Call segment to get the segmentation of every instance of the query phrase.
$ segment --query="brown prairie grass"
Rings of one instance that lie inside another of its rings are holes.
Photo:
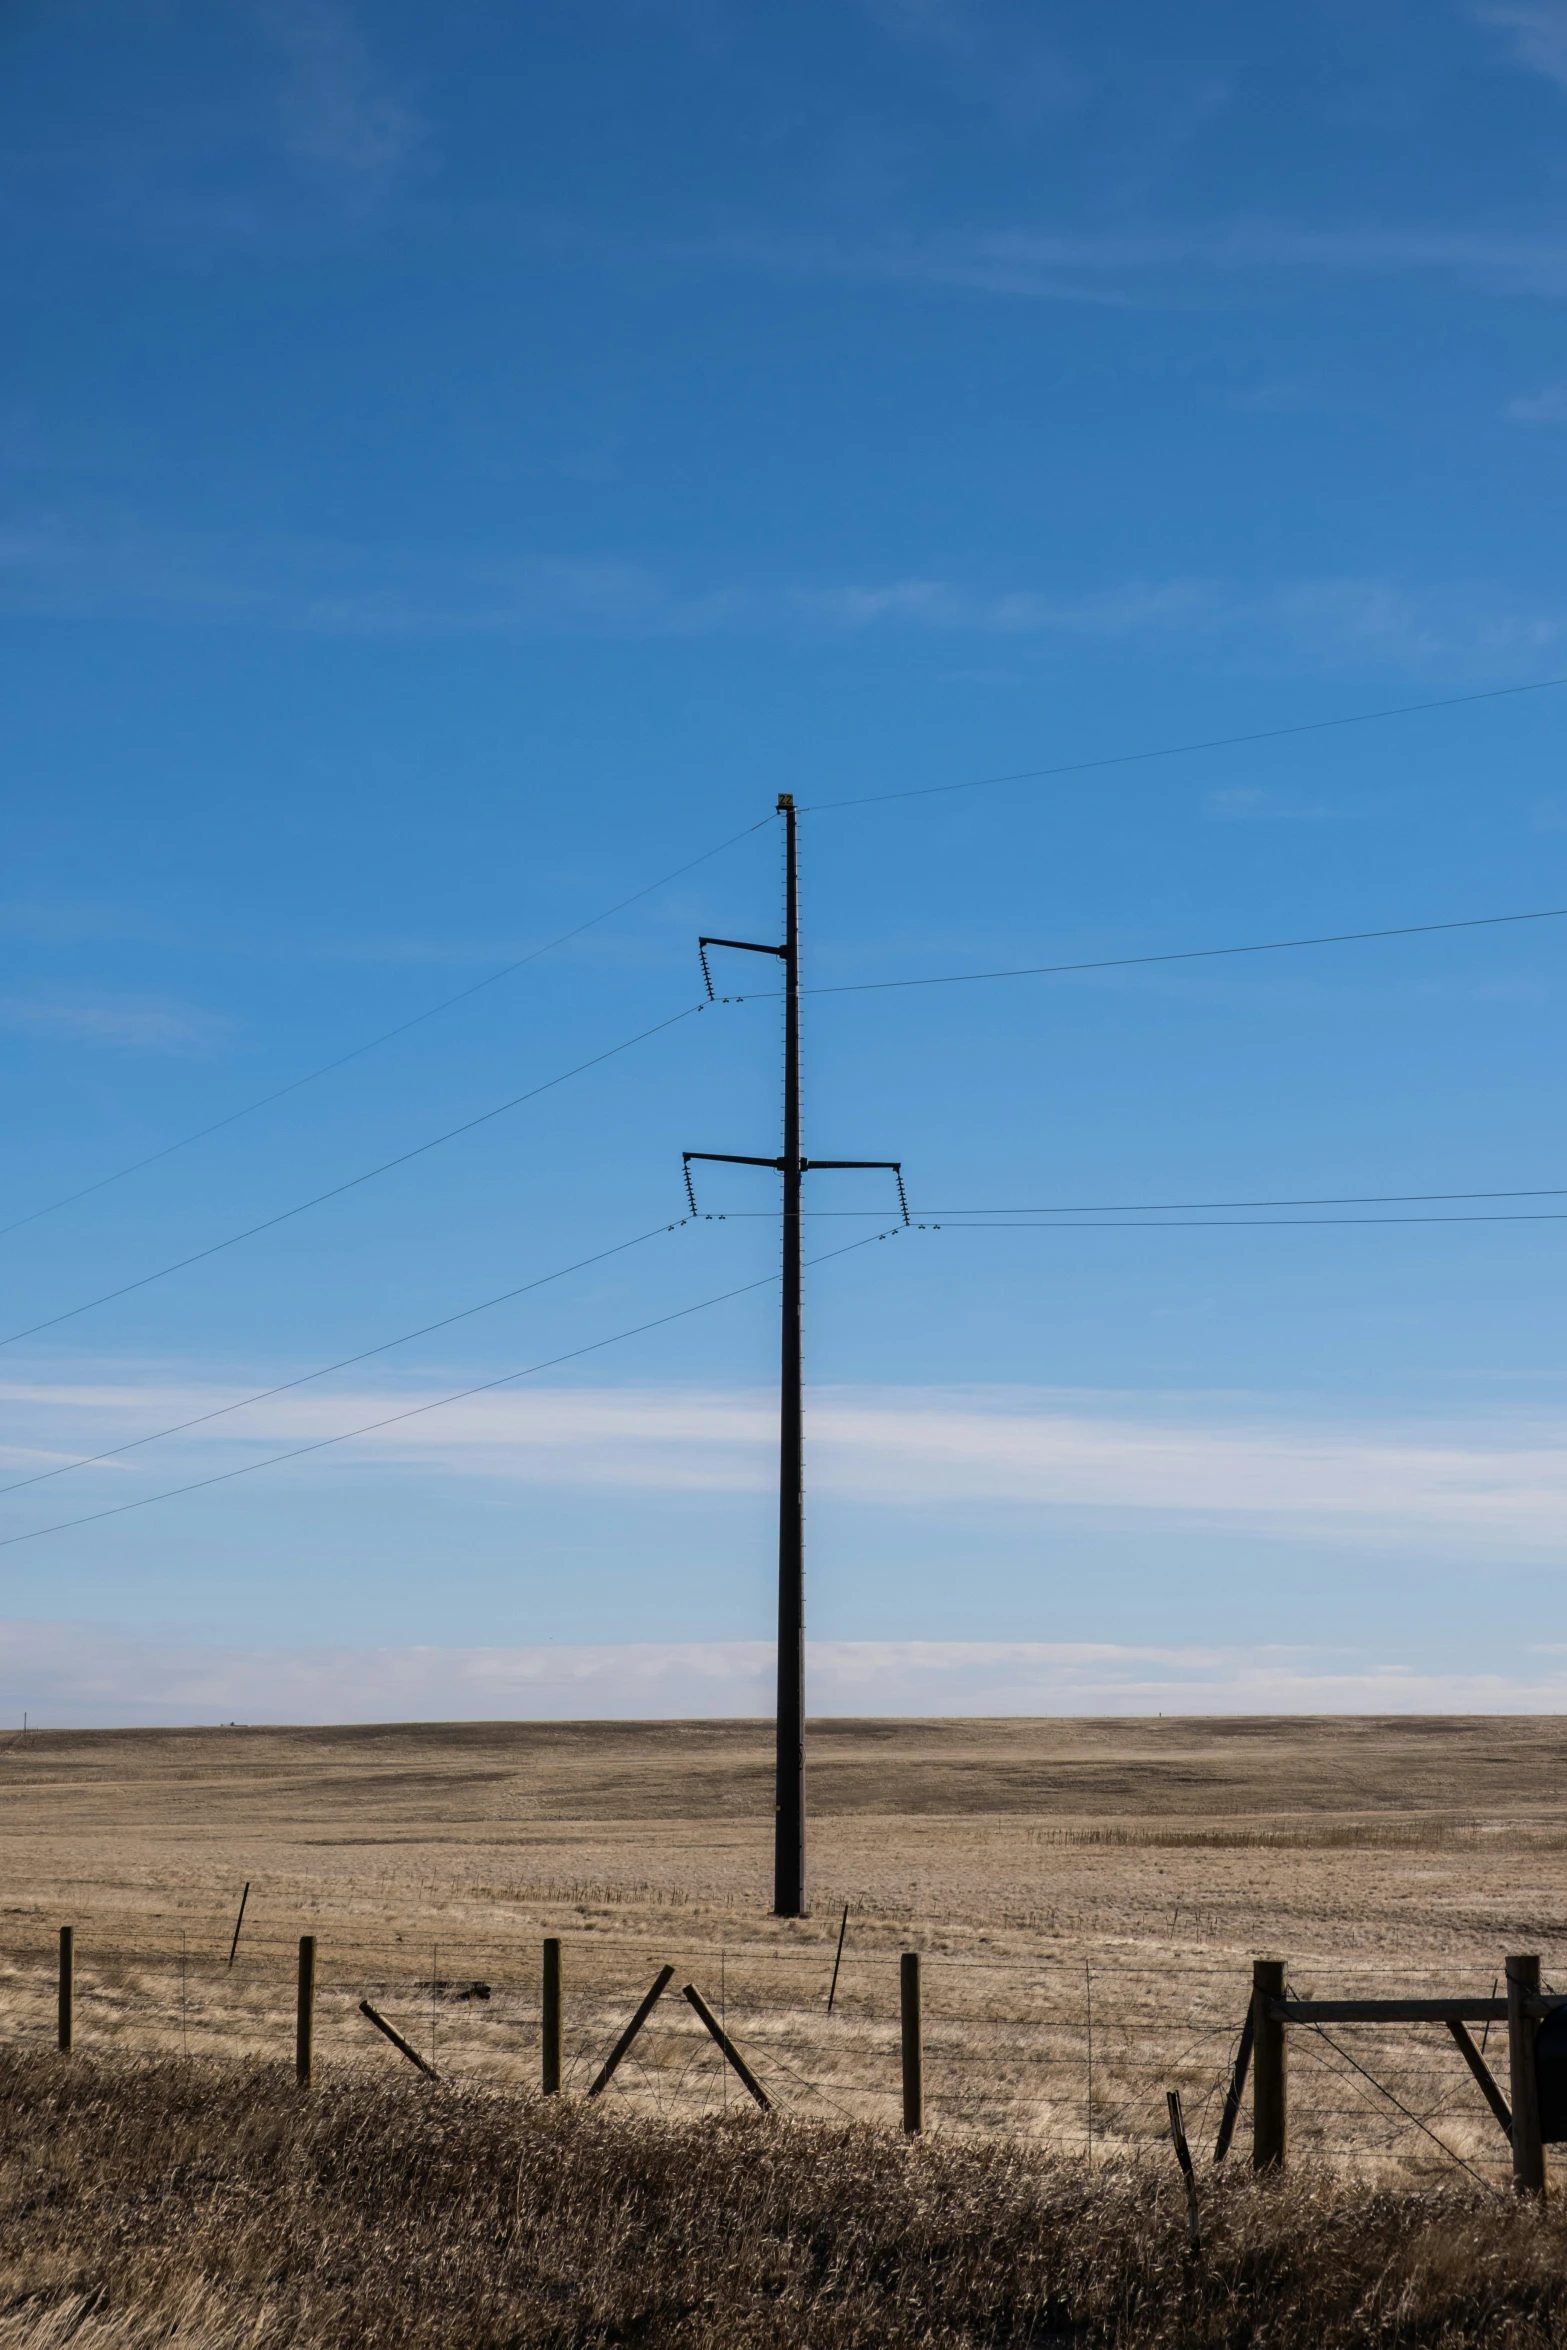
[[[1125,2350],[1393,2349],[1530,2350],[1567,2343],[1567,2220],[1481,2191],[1358,2192],[1323,2172],[1258,2182],[1241,2172],[1202,2179],[1205,2247],[1193,2258],[1174,2164],[1148,2156],[1100,2170],[1000,2139],[907,2142],[892,2133],[747,2115],[681,2125],[523,2095],[353,2081],[301,2093],[281,2067],[228,2068],[174,2059],[96,2064],[12,2052],[0,2056],[0,2344],[7,2350],[242,2350],[584,2350],[635,2342],[681,2350],[971,2350],[1050,2344]]]
[[[813,1916],[770,1918],[771,1731],[767,1723],[489,1724],[47,1733],[0,1745],[0,2038],[40,2052],[53,2042],[56,1930],[76,1927],[78,2049],[96,2062],[178,2054],[229,2064],[282,2059],[291,2047],[297,1936],[319,1937],[318,2057],[324,2076],[398,2077],[404,2064],[358,2013],[366,1996],[453,2081],[472,2091],[523,2091],[539,2079],[539,1944],[545,1934],[566,1942],[568,2088],[582,2090],[662,1963],[680,1971],[614,2089],[628,2116],[677,2125],[719,2113],[738,2091],[677,1990],[694,1981],[793,2120],[897,2123],[899,1952],[924,1954],[927,2114],[938,2133],[1003,2132],[1064,2156],[1163,2149],[1166,2089],[1180,2088],[1195,2144],[1211,2146],[1257,1952],[1285,1955],[1300,1995],[1492,1993],[1507,1951],[1539,1951],[1548,1982],[1567,1988],[1565,1725],[1551,1719],[815,1722],[807,1738]],[[1507,2176],[1507,2146],[1445,2031],[1351,2028],[1292,2041],[1292,2129],[1302,2154],[1357,2165],[1361,2187]],[[240,1888],[252,1884],[237,1964],[227,1962]],[[826,2008],[844,1904],[851,1910],[832,2016]]]

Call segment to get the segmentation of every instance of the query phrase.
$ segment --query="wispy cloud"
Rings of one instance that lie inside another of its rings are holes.
[[[1482,6],[1474,12],[1478,23],[1500,29],[1508,36],[1508,46],[1517,62],[1567,89],[1567,7],[1554,0],[1531,0],[1531,4],[1515,4]]]
[[[159,1054],[184,1055],[209,1051],[221,1033],[223,1024],[209,1015],[162,1006],[119,1002],[56,1002],[0,996],[0,1028],[53,1040],[88,1043]]]
[[[284,61],[287,70],[276,101],[281,151],[302,174],[324,183],[357,207],[381,203],[426,142],[426,127],[407,95],[371,50],[356,20],[334,0],[258,0],[255,19]]]
[[[178,626],[254,627],[358,638],[566,637],[653,641],[712,636],[839,637],[898,631],[1006,641],[1022,654],[1095,643],[1205,648],[1226,664],[1433,667],[1475,674],[1567,643],[1567,609],[1482,580],[1416,585],[1379,577],[1241,579],[1195,576],[1131,579],[1074,589],[989,584],[930,573],[832,582],[696,579],[618,556],[382,549],[327,542],[219,543],[155,532],[102,534],[38,522],[0,531],[0,610],[64,617],[130,617]]]
[[[429,132],[410,91],[378,55],[346,0],[244,0],[216,15],[217,66],[174,74],[160,73],[159,35],[188,60],[206,55],[208,43],[185,38],[198,10],[193,0],[172,0],[151,32],[139,19],[132,52],[145,55],[143,76],[106,89],[59,129],[44,119],[35,139],[15,141],[0,164],[0,204],[15,238],[82,230],[177,259],[205,260],[225,248],[313,247],[357,239],[381,221],[429,149]]]
[[[1095,84],[1054,40],[1044,37],[1038,12],[976,5],[976,0],[861,0],[866,13],[881,31],[898,41],[929,52],[947,95],[981,103],[1004,131],[1024,132],[1083,107]]]
[[[0,1626],[0,1712],[54,1726],[143,1723],[759,1717],[771,1712],[773,1649],[760,1640],[535,1648],[267,1648],[141,1638],[111,1626],[13,1621]],[[807,1670],[812,1714],[823,1716],[1054,1715],[1560,1712],[1567,1708],[1567,1670],[1542,1653],[1521,1674],[1418,1673],[1366,1651],[1268,1647],[1187,1647],[939,1641],[810,1643]]]
[[[1273,787],[1238,786],[1210,789],[1203,798],[1203,812],[1212,821],[1232,823],[1313,824],[1353,821],[1364,817],[1364,808],[1352,809]]]
[[[878,1509],[983,1508],[1120,1527],[1220,1527],[1324,1543],[1452,1556],[1559,1557],[1567,1537],[1567,1425],[1545,1417],[1526,1425],[1381,1422],[1247,1405],[1240,1399],[1080,1395],[1044,1389],[818,1391],[808,1409],[812,1490]],[[339,1464],[584,1491],[765,1492],[775,1472],[776,1424],[772,1399],[684,1389],[506,1391],[471,1399],[345,1445]],[[403,1386],[281,1397],[157,1452],[131,1454],[70,1481],[85,1506],[121,1498],[268,1450],[337,1434],[424,1401],[446,1387],[412,1378]],[[86,1453],[236,1399],[245,1390],[108,1378],[98,1383],[6,1382],[9,1457],[18,1464],[57,1455],[68,1432]],[[56,1516],[68,1487],[57,1482],[34,1497]]]
[[[1536,393],[1516,397],[1505,404],[1504,415],[1511,420],[1528,423],[1567,424],[1567,385],[1556,384],[1545,387]]]
[[[1049,224],[894,233],[801,235],[763,230],[735,231],[684,249],[692,256],[786,274],[944,287],[1029,300],[1116,303],[1145,300],[1150,284],[1188,276],[1229,278],[1246,276],[1449,277],[1488,293],[1567,296],[1567,237],[1517,235],[1464,227],[1359,221],[1321,225],[1258,216],[1095,229]]]

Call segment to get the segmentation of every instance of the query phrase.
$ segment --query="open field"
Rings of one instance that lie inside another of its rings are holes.
[[[779,2105],[803,2118],[897,2119],[897,1951],[926,1953],[927,2102],[933,2128],[1007,2131],[1101,2158],[1158,2140],[1167,2085],[1180,2085],[1196,2140],[1210,2138],[1258,1950],[1283,1952],[1302,1992],[1490,1991],[1507,1949],[1535,1949],[1567,1971],[1567,1727],[1554,1720],[1385,1719],[822,1723],[811,1736],[813,1916],[787,1925],[768,1918],[771,1735],[766,1724],[525,1725],[37,1734],[0,1752],[0,2024],[23,2048],[52,2040],[54,1928],[78,1929],[78,2049],[238,2058],[290,2053],[295,1937],[320,1937],[322,2067],[418,2082],[356,2012],[368,1994],[452,2080],[508,2088],[537,2080],[539,1936],[565,1937],[570,2084],[580,2089],[660,1964],[679,1971],[614,2093],[621,2108],[676,2120],[725,2107],[740,2093],[677,1992],[693,1980],[726,2018]],[[1428,2027],[1292,2035],[1294,2142],[1382,2175],[1504,2176],[1506,2147],[1444,2033]],[[852,1909],[834,2015],[825,2008],[843,1903]],[[238,1963],[224,1965],[241,1885],[253,1883]]]

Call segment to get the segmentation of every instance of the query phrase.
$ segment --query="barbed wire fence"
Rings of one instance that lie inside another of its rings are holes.
[[[1250,1965],[1219,1956],[1163,1965],[1109,1951],[995,1958],[934,1950],[921,1954],[924,2124],[933,2130],[1007,2135],[1103,2164],[1166,2142],[1168,2090],[1179,2090],[1197,2159],[1210,2161],[1251,1995]],[[583,2098],[661,1968],[674,1973],[601,2094],[613,2108],[672,2121],[720,2113],[745,2093],[725,2054],[680,1991],[689,1982],[712,2009],[774,2110],[791,2116],[896,2129],[904,2116],[898,1950],[846,1947],[828,2014],[833,1952],[656,1932],[569,1932],[563,1939],[562,2091]],[[321,1939],[315,1979],[315,2060],[326,2071],[406,2076],[412,2094],[430,2088],[365,2018],[366,2001],[450,2084],[511,2091],[539,2086],[543,2031],[540,1943],[532,1939],[410,1931],[390,1944],[381,1930],[333,1920]],[[74,2050],[82,2058],[179,2054],[224,2065],[288,2060],[295,2044],[297,1938],[255,1932],[228,1963],[228,1931],[195,1932],[189,1922],[75,1937]],[[1451,2040],[1437,2027],[1383,2030],[1344,2025],[1291,2031],[1290,2133],[1294,2155],[1408,2174],[1463,2171],[1500,2186],[1510,2151]],[[56,2046],[60,1957],[43,1920],[0,1932],[0,2032],[15,2046]],[[1390,1988],[1386,1964],[1293,1970],[1295,1996]],[[1437,1970],[1398,1969],[1399,1996],[1428,1992]],[[1494,1989],[1494,1970],[1475,1969],[1478,1990]],[[1244,2116],[1232,2160],[1248,2157]]]

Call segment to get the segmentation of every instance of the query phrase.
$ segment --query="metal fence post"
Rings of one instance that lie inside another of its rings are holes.
[[[551,1937],[543,1941],[542,2016],[542,2060],[541,2085],[544,2096],[553,2096],[561,2093],[563,2018],[561,1940]]]
[[[59,2052],[70,2053],[73,2047],[74,2029],[74,1929],[67,1924],[59,1929],[57,2035]]]
[[[1261,2173],[1285,2168],[1287,2161],[1287,2051],[1285,2022],[1270,2012],[1270,2001],[1286,1997],[1286,1965],[1282,1959],[1255,1959],[1253,1967],[1253,2170]]]
[[[308,2087],[312,2082],[316,1959],[316,1937],[306,1934],[299,1940],[296,2018],[296,2080],[301,2087]]]
[[[917,1952],[903,1952],[900,1958],[900,2002],[903,2128],[907,2135],[922,2134],[924,2127],[920,1970],[920,1958]]]
[[[1515,2192],[1543,2197],[1547,2188],[1541,2127],[1535,2045],[1538,2020],[1527,2012],[1527,2003],[1540,1994],[1540,1960],[1538,1955],[1509,1955],[1506,1960],[1509,2060],[1512,2119],[1512,2167]]]

